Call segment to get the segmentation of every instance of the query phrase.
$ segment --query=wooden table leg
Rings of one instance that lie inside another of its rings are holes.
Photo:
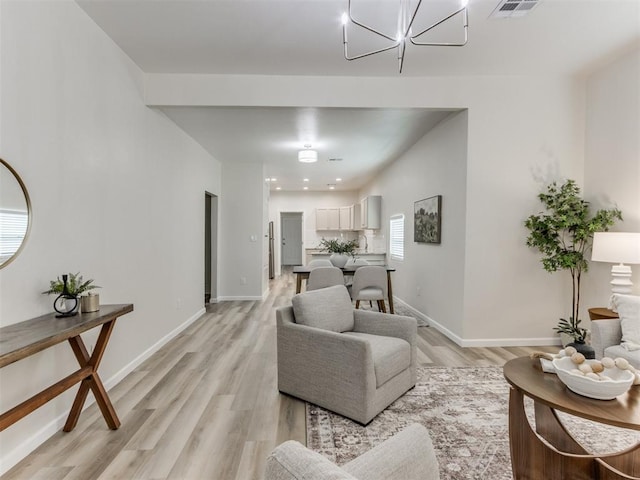
[[[302,279],[302,275],[298,273],[296,275],[296,294],[299,294],[301,291]]]
[[[96,401],[109,428],[114,430],[120,427],[120,422],[97,371],[103,356],[111,334],[115,325],[115,319],[104,324],[101,329],[97,342],[90,357],[82,339],[79,335],[68,340],[81,367],[87,366],[91,367],[91,374],[82,381],[65,425],[63,431],[68,432],[72,430],[76,425],[86,399],[89,389],[93,392]]]
[[[392,287],[391,276],[391,272],[387,270],[388,295],[389,308],[390,314],[394,314],[393,297]]]
[[[509,436],[513,476],[515,480],[536,480],[559,479],[584,480],[618,480],[636,478],[640,473],[640,444],[624,452],[610,456],[591,455],[577,442],[571,436],[559,420],[554,409],[534,401],[537,434],[532,430],[525,413],[523,392],[511,387],[509,401]]]

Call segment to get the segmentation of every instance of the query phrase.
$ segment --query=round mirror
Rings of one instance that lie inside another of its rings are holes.
[[[0,268],[6,267],[19,253],[25,244],[30,228],[31,216],[30,200],[25,186],[18,174],[8,163],[0,158]]]

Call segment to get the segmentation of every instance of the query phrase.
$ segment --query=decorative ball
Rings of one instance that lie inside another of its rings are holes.
[[[603,357],[601,361],[602,365],[606,368],[614,368],[615,364],[615,361],[609,357]]]
[[[584,375],[588,378],[590,378],[594,380],[599,381],[601,380],[600,376],[595,373],[591,372],[589,372]]]
[[[624,370],[628,369],[629,365],[629,362],[625,359],[620,357],[615,359],[615,364],[619,369]]]
[[[635,374],[635,378],[633,382],[633,385],[640,385],[640,372],[636,372]]]
[[[602,363],[600,362],[595,363],[591,364],[591,368],[594,373],[601,373],[603,370],[604,372],[604,367]]]
[[[585,359],[584,355],[578,352],[576,352],[572,354],[571,357],[572,362],[578,365],[584,362],[586,360]]]
[[[577,351],[574,347],[570,346],[568,346],[563,350],[565,351],[565,355],[570,357],[571,356],[577,352]]]
[[[567,356],[566,354],[566,350],[564,349],[562,349],[558,352],[557,357],[563,357]]]
[[[579,363],[578,369],[585,374],[593,373],[593,371],[592,366],[587,363],[581,363],[580,365]]]

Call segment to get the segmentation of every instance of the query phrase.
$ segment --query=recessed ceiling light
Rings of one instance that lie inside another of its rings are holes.
[[[281,190],[281,188],[279,185],[277,188],[276,186],[276,190]]]
[[[304,178],[303,181],[305,182],[309,182],[309,179],[308,178]]]
[[[266,178],[265,179],[266,182],[270,182],[270,178],[268,177]]]
[[[303,190],[308,190],[309,187],[305,186],[304,185]]]
[[[277,178],[273,177],[269,180],[272,182],[278,181],[277,180]]]
[[[335,186],[330,186],[329,188],[330,190],[334,190],[335,188]]]
[[[341,182],[342,180],[342,178],[336,178],[336,182]]]

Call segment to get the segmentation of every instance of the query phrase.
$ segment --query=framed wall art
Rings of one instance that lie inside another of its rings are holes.
[[[421,243],[441,244],[441,218],[442,196],[438,195],[414,202],[414,242]]]

